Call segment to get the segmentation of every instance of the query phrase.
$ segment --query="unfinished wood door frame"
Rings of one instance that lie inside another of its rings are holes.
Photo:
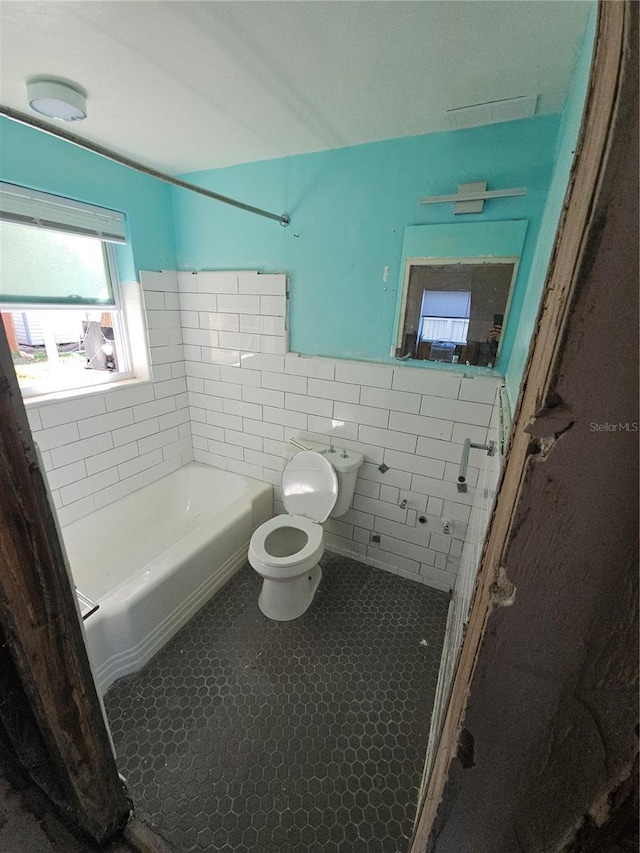
[[[76,825],[99,843],[111,838],[127,821],[131,806],[117,770],[88,658],[73,590],[47,490],[34,445],[4,329],[0,328],[0,632],[17,673],[16,686],[25,694],[47,753],[48,771],[62,795],[62,808]]]
[[[509,597],[511,586],[506,578],[508,570],[505,560],[510,540],[511,527],[528,470],[528,457],[541,451],[541,437],[536,438],[534,425],[537,419],[551,411],[555,404],[552,393],[554,376],[563,344],[565,326],[587,244],[597,237],[597,204],[607,197],[602,179],[613,140],[624,73],[625,47],[629,34],[630,0],[600,0],[597,32],[585,112],[565,200],[564,212],[559,224],[522,386],[512,425],[511,440],[485,544],[466,633],[432,770],[409,853],[424,853],[441,801],[451,762],[455,756],[476,662],[491,611]],[[549,434],[548,424],[544,436]]]

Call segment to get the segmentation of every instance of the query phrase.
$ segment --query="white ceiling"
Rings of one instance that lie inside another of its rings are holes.
[[[444,110],[509,97],[539,93],[538,113],[561,112],[590,5],[580,0],[405,0],[365,2],[311,0],[246,2],[216,0],[165,2],[154,0],[54,2],[6,1],[0,4],[0,102],[29,113],[24,85],[31,76],[51,75],[74,81],[87,90],[89,117],[81,123],[63,124],[66,129],[175,174],[232,164],[447,129]]]

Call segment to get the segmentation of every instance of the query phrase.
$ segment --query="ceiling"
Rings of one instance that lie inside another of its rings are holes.
[[[61,77],[81,85],[88,93],[88,118],[81,123],[64,124],[64,128],[173,174],[447,129],[445,110],[510,97],[539,94],[537,113],[556,113],[562,110],[576,54],[592,4],[575,0],[417,0],[367,2],[300,0],[294,2],[205,0],[201,2],[116,1],[43,2],[16,0],[0,3],[0,103],[27,112],[25,81],[40,74]]]

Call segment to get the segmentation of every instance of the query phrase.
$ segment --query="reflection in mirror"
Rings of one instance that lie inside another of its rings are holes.
[[[495,365],[500,348],[501,336],[517,271],[518,258],[493,258],[489,259],[477,258],[451,260],[438,258],[411,258],[406,261],[403,301],[396,354],[399,358],[491,367]]]

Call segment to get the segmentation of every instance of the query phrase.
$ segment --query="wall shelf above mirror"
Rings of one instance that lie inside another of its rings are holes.
[[[438,365],[460,365],[463,369],[472,366],[499,370],[507,361],[521,302],[516,296],[520,261],[527,225],[523,219],[506,222],[472,223],[409,227],[405,230],[395,323],[396,337],[391,352],[397,359]],[[527,282],[520,282],[520,293]]]

